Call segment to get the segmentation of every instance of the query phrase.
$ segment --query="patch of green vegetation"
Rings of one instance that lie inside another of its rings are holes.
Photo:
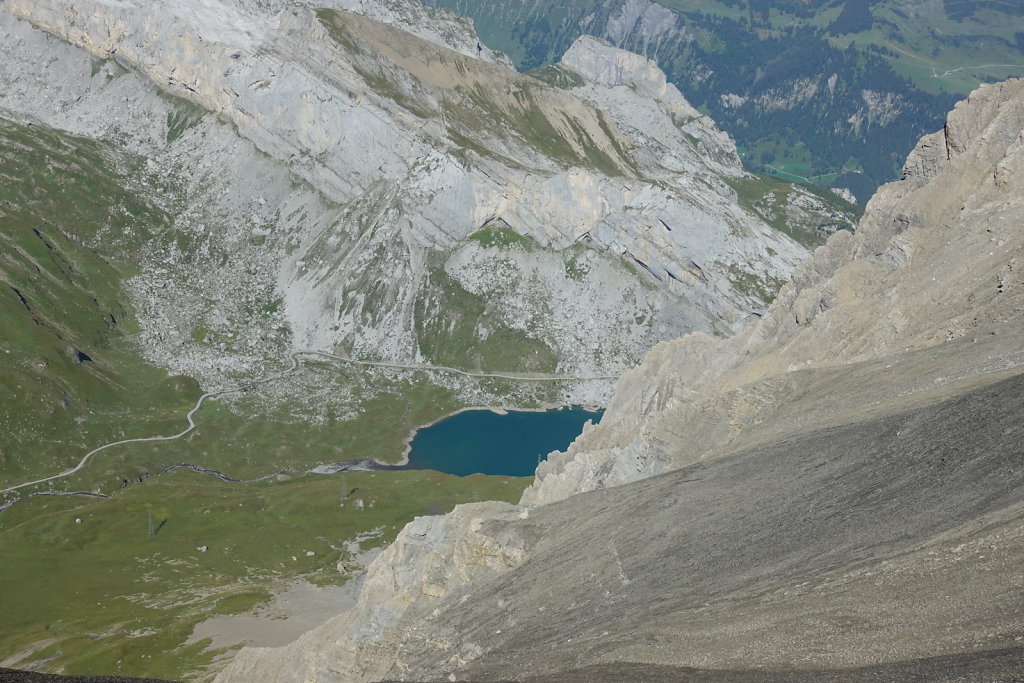
[[[342,584],[350,575],[338,570],[338,561],[353,561],[342,545],[362,533],[379,532],[362,549],[384,545],[415,515],[446,513],[456,504],[478,500],[517,500],[530,479],[476,475],[463,478],[432,472],[351,472],[341,476],[305,476],[247,484],[227,484],[216,479],[179,471],[130,487],[110,500],[49,499],[20,504],[0,514],[0,653],[30,653],[16,664],[22,668],[45,661],[44,670],[75,674],[148,676],[180,680],[201,677],[217,653],[206,650],[210,641],[184,646],[195,625],[211,616],[244,612],[287,583],[301,578],[320,584]],[[150,513],[158,533],[150,535]]]
[[[351,20],[346,14],[335,10],[321,8],[316,11],[319,20],[334,40],[349,53],[351,65],[375,93],[384,96],[418,117],[425,119],[438,117],[438,112],[431,104],[433,97],[422,83],[399,65],[395,64],[369,44],[350,26]],[[456,56],[452,65],[456,70],[465,71],[463,61]]]
[[[550,158],[568,165],[580,164],[586,162],[556,128],[540,104],[540,91],[528,82],[524,82],[522,89],[513,92],[517,105],[513,108],[502,107],[496,95],[490,88],[478,85],[464,90],[469,100],[477,111],[483,115],[477,124],[480,133],[510,129],[523,138],[530,147],[538,150]]]
[[[770,135],[744,146],[737,146],[746,167],[758,172],[779,177],[790,182],[803,182],[802,178],[810,177],[815,171],[811,153],[803,144],[792,145],[780,135]],[[837,172],[812,178],[814,183],[824,186],[830,186],[842,173]],[[856,161],[852,160],[849,170],[857,170]]]
[[[167,122],[166,143],[172,143],[177,140],[186,132],[199,124],[208,112],[186,99],[161,92],[161,97],[170,102],[172,106],[167,113]]]
[[[540,67],[526,72],[528,75],[554,87],[567,90],[583,86],[586,83],[582,76],[571,70],[556,64]]]
[[[94,57],[91,61],[91,76],[94,77],[106,68],[110,69],[107,77],[109,79],[129,73],[129,69],[120,64],[116,59],[110,58],[102,59]]]
[[[517,162],[505,155],[480,143],[471,136],[465,134],[457,125],[448,125],[447,134],[451,140],[458,147],[451,153],[463,163],[471,163],[472,159],[469,152],[475,153],[479,157],[492,159],[511,166],[516,166]]]
[[[171,226],[171,217],[132,189],[132,181],[145,163],[142,159],[119,153],[101,143],[64,134],[40,125],[22,125],[0,117],[0,208],[6,213],[5,226],[17,221],[37,227],[41,224],[56,228],[70,240],[95,250],[101,245],[104,251],[102,258],[94,252],[94,258],[105,259],[120,274],[134,274],[134,270],[121,262],[134,256],[148,240],[166,231]],[[116,281],[105,286],[106,291],[117,289]],[[5,228],[5,232],[13,232],[13,226]]]
[[[557,365],[557,356],[543,341],[530,337],[524,331],[508,328],[491,310],[485,299],[466,290],[441,267],[434,267],[428,273],[426,286],[415,308],[417,340],[422,354],[434,364],[477,371],[553,372]],[[485,246],[500,246],[506,248],[518,248],[522,246],[517,240],[526,239],[507,229],[503,228],[489,231],[477,239],[486,241]]]
[[[565,274],[570,279],[578,282],[583,280],[590,271],[590,266],[584,258],[579,253],[571,253],[565,260]]]
[[[332,38],[353,55],[366,54],[365,48],[345,26],[344,16],[334,9],[320,8],[315,10],[318,19]]]
[[[506,225],[498,225],[488,224],[470,235],[469,238],[487,248],[510,249],[516,249],[527,252],[533,252],[541,247],[532,237],[522,235]]]
[[[632,274],[643,287],[651,291],[658,289],[658,281],[651,272],[638,261],[634,259],[624,260],[624,268],[625,272]]]
[[[173,377],[141,360],[130,348],[128,337],[138,329],[119,283],[133,269],[127,255],[168,226],[168,217],[127,189],[124,174],[132,171],[132,160],[120,158],[96,143],[61,135],[40,126],[22,126],[0,119],[0,403],[20,408],[0,413],[0,483],[11,483],[61,470],[79,458],[87,446],[122,437],[158,433],[180,422],[181,416],[200,393],[193,381]],[[95,249],[102,242],[104,255]]]
[[[378,325],[391,310],[399,296],[400,284],[393,278],[381,278],[379,273],[389,272],[393,257],[389,249],[389,245],[385,243],[377,246],[365,268],[355,274],[347,286],[342,298],[341,310],[346,314],[358,314],[362,322],[370,326]],[[338,259],[341,252],[333,251],[329,245],[318,243],[307,253],[331,261]],[[389,204],[375,202],[372,215],[379,215]],[[364,230],[373,230],[375,226],[360,226]]]
[[[788,220],[785,208],[790,195],[794,190],[794,184],[766,174],[757,174],[752,176],[722,178],[736,193],[740,206],[759,217],[771,226],[807,247],[811,248],[823,244],[828,235],[817,229],[820,226],[795,224]],[[816,196],[825,206],[843,215],[847,218],[838,222],[842,227],[852,230],[863,212],[861,208],[842,199],[829,190],[810,184],[803,184],[799,187]]]
[[[505,327],[499,327],[488,335],[480,344],[479,352],[483,367],[490,369],[501,369],[552,374],[557,370],[558,358],[548,346],[540,340],[528,337],[525,332]]]
[[[785,280],[769,276],[759,276],[742,268],[735,264],[729,264],[728,269],[728,279],[735,289],[743,295],[757,299],[767,306],[774,300],[778,292],[785,283]]]
[[[325,443],[333,445],[340,453],[359,458],[369,457],[384,462],[397,462],[402,455],[404,441],[417,426],[433,422],[445,415],[466,406],[457,400],[451,390],[421,380],[413,382],[396,383],[383,393],[377,381],[372,389],[378,393],[361,401],[361,411],[355,419],[347,422],[332,422],[333,434],[324,434],[321,438]]]
[[[600,172],[610,177],[620,177],[636,170],[624,148],[619,142],[616,134],[602,112],[598,111],[594,113],[598,122],[598,126],[606,140],[615,152],[616,158],[609,154],[599,147],[597,142],[584,127],[578,119],[567,117],[566,122],[574,133],[576,141],[583,151],[586,159],[590,161],[591,165]]]
[[[255,607],[267,601],[272,598],[272,594],[265,590],[248,590],[228,595],[217,600],[213,613],[219,615],[234,615],[246,613]],[[169,516],[164,518],[169,520]]]
[[[620,142],[620,137],[614,130],[603,111],[598,110],[596,113],[599,126],[607,138],[618,157],[627,163],[629,168],[634,171],[639,171],[633,162],[628,150],[624,148]],[[615,172],[609,175],[616,175]]]
[[[582,121],[563,108],[548,86],[534,80],[518,80],[510,85],[512,99],[499,89],[500,84],[477,83],[469,87],[456,87],[441,103],[444,117],[453,140],[482,155],[506,162],[510,161],[499,153],[475,143],[473,139],[486,140],[497,135],[516,147],[524,144],[563,166],[583,166],[611,176],[624,176],[629,169],[628,157],[614,158],[595,140]],[[612,140],[607,142],[614,148],[616,143]],[[523,162],[511,160],[516,166]]]
[[[404,90],[392,80],[381,65],[374,65],[370,67],[365,67],[361,65],[355,65],[357,70],[374,92],[387,97],[406,110],[422,119],[436,118],[436,112],[429,109],[412,94]]]
[[[377,281],[362,288],[357,289],[363,296],[363,301],[361,313],[365,316],[368,316],[371,320],[375,318],[383,308],[385,303],[390,300],[389,293],[390,295],[395,284],[385,281]]]
[[[154,475],[170,465],[191,464],[219,471],[234,479],[250,480],[284,469],[304,471],[321,464],[368,459],[397,463],[403,454],[405,440],[418,425],[426,424],[465,406],[450,390],[430,383],[423,376],[404,381],[391,380],[352,366],[334,365],[317,369],[315,363],[310,370],[317,373],[313,381],[318,387],[337,387],[338,393],[348,390],[355,415],[329,413],[313,424],[305,402],[280,402],[271,413],[259,398],[243,396],[229,405],[220,400],[207,401],[195,417],[198,428],[179,440],[127,444],[104,450],[86,470],[53,484],[60,490],[97,490],[104,493],[116,493],[125,481],[134,486],[139,476]],[[173,434],[184,428],[184,408],[162,433]],[[74,454],[79,457],[89,449],[83,447]]]
[[[486,309],[486,304],[483,299],[467,291],[439,266],[428,271],[426,286],[415,307],[415,326],[420,352],[434,364],[479,370],[481,366],[478,350],[478,324]]]
[[[253,311],[252,313],[257,314],[263,317],[270,317],[274,316],[280,312],[282,304],[284,303],[282,298],[278,297],[266,303],[260,307],[258,311]]]
[[[414,93],[405,89],[413,84],[411,80],[407,82],[405,87],[395,81],[393,75],[398,67],[390,64],[380,54],[375,54],[372,59],[360,59],[370,53],[368,46],[364,45],[362,39],[347,26],[345,15],[335,10],[321,8],[316,10],[319,21],[334,40],[353,56],[351,64],[374,92],[390,99],[403,108],[421,118],[436,118],[436,113],[418,100]]]

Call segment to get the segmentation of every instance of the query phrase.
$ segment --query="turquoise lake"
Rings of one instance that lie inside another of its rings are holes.
[[[460,476],[478,473],[491,475],[528,476],[533,474],[538,463],[538,458],[543,459],[552,451],[565,449],[579,434],[587,420],[599,421],[603,411],[594,412],[575,407],[543,412],[510,412],[503,416],[488,410],[477,410],[460,413],[429,427],[419,430],[411,443],[408,469],[432,469]]]

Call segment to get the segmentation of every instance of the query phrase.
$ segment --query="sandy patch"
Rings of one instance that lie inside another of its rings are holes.
[[[210,649],[220,649],[242,644],[263,647],[277,647],[289,644],[305,633],[319,626],[355,604],[361,579],[357,577],[342,586],[318,587],[302,579],[289,585],[269,602],[243,614],[227,616],[215,616],[197,625],[187,643],[191,644],[207,638],[213,640]]]

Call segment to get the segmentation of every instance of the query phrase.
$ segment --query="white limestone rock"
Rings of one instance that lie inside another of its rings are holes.
[[[116,140],[151,159],[153,172],[185,189],[191,205],[175,223],[205,245],[187,259],[171,247],[133,282],[150,357],[211,387],[223,382],[224,370],[235,373],[279,361],[283,350],[346,348],[357,356],[399,361],[424,360],[417,337],[414,312],[437,254],[450,254],[482,225],[498,222],[537,241],[543,248],[525,268],[553,272],[561,251],[579,242],[638,271],[648,286],[635,288],[636,301],[621,309],[623,329],[591,330],[590,339],[604,354],[581,353],[565,330],[573,320],[597,320],[607,312],[601,283],[592,282],[588,295],[568,301],[555,278],[528,296],[508,291],[489,305],[516,311],[529,304],[551,312],[535,335],[553,346],[563,372],[615,373],[637,362],[648,345],[694,328],[723,334],[739,329],[764,303],[736,285],[736,272],[768,284],[785,278],[806,251],[736,204],[735,193],[719,178],[743,175],[730,138],[696,113],[650,61],[584,38],[571,50],[566,61],[593,78],[572,95],[477,56],[471,27],[404,1],[335,3],[363,15],[318,13],[304,5],[249,1],[187,2],[8,0],[0,10],[10,35],[0,105],[70,131]],[[89,51],[104,62],[92,61],[11,19],[11,12]],[[126,67],[198,108],[158,95]],[[260,320],[242,314],[254,306],[277,311]],[[173,141],[168,120],[192,120]],[[535,130],[534,110],[551,129]],[[48,54],[44,69],[31,54]],[[384,291],[370,306],[367,291]],[[627,315],[629,306],[655,315]]]

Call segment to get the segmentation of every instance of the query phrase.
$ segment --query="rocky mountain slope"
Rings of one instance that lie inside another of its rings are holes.
[[[173,227],[143,255],[139,274],[129,284],[150,360],[212,386],[301,349],[331,350],[369,359],[487,369],[590,375],[613,375],[634,364],[653,343],[693,328],[722,334],[743,327],[806,251],[767,223],[791,212],[811,235],[848,224],[854,208],[802,190],[773,191],[742,172],[732,141],[690,107],[649,62],[599,42],[583,40],[588,59],[577,62],[580,95],[514,72],[504,60],[481,48],[466,24],[408,2],[342,2],[316,11],[302,4],[249,2],[125,3],[10,0],[4,3],[4,110],[79,134],[118,140],[146,163],[140,179],[177,216]],[[607,389],[580,384],[561,399],[600,401]],[[94,54],[92,62],[13,17],[19,17]]]
[[[892,402],[893,386],[898,397],[941,393],[946,386],[1017,366],[1020,359],[1020,233],[1015,222],[1022,209],[1012,171],[1020,161],[1020,80],[981,88],[951,113],[943,130],[923,138],[906,162],[903,181],[884,187],[871,202],[856,235],[838,234],[800,266],[763,318],[741,334],[723,343],[697,334],[661,345],[620,382],[604,426],[573,446],[582,458],[565,457],[550,465],[552,488],[562,467],[578,468],[597,453],[594,475],[616,461],[616,472],[634,468],[633,458],[640,454],[645,468],[686,464],[737,447],[736,443],[831,422],[870,408],[875,411]],[[781,398],[795,392],[809,392],[819,378],[837,376],[838,368],[870,376],[882,363],[885,379],[853,383],[840,395],[808,404]],[[667,454],[657,444],[678,442],[684,433],[690,445]],[[576,487],[595,480],[578,472],[570,478]],[[541,497],[546,473],[534,491]],[[614,441],[603,441],[601,435],[616,434]]]
[[[408,1],[307,3],[278,0],[161,2],[5,2],[0,10],[0,400],[0,665],[61,671],[195,678],[230,644],[192,633],[208,617],[245,611],[298,582],[339,585],[359,569],[360,544],[387,544],[408,520],[474,499],[518,499],[526,481],[507,477],[454,477],[426,471],[331,473],[401,459],[411,430],[467,406],[539,407],[581,402],[604,405],[615,378],[657,342],[693,328],[724,335],[756,317],[809,246],[848,222],[856,209],[840,200],[750,176],[740,169],[732,141],[687,104],[652,63],[598,41],[584,39],[546,81],[515,73],[506,60],[480,46],[467,21]]]
[[[244,650],[219,680],[613,680],[625,674],[673,680],[695,675],[724,680],[849,679],[871,674],[892,678],[915,674],[930,680],[1000,680],[1021,671],[1024,499],[1024,430],[1019,401],[1024,332],[1024,239],[1020,173],[1024,164],[1024,80],[981,87],[951,113],[943,130],[922,139],[906,162],[903,179],[879,190],[854,235],[838,233],[799,267],[760,322],[725,342],[698,334],[661,344],[621,380],[602,424],[587,429],[568,452],[539,467],[537,481],[520,503],[461,506],[447,516],[418,518],[370,568],[357,606],[283,650]]]
[[[555,62],[582,32],[600,36],[616,45],[655,59],[695,105],[718,121],[739,142],[748,169],[813,178],[815,182],[853,189],[864,203],[881,183],[897,178],[900,164],[919,136],[935,128],[954,101],[984,82],[1024,74],[1024,15],[1018,3],[920,0],[586,0],[574,3],[503,0],[483,3],[470,0],[429,0],[428,4],[449,8],[473,18],[477,29],[489,44],[506,52],[524,71]]]

